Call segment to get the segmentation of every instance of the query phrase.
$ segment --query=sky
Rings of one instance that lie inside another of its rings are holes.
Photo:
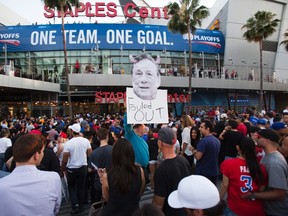
[[[42,0],[0,0],[0,3],[4,5],[21,16],[27,20],[32,23],[45,24],[50,23],[48,22],[54,23],[54,20],[52,19],[45,18],[43,14],[44,12],[44,4]],[[150,6],[155,7],[162,7],[174,0],[145,0]],[[103,19],[97,18],[98,22],[112,23],[122,22],[123,17],[116,18],[107,18]],[[200,5],[206,5],[209,9],[213,5],[216,0],[200,0]],[[95,22],[96,18],[90,18],[92,19],[81,17],[76,20],[76,22]],[[102,2],[115,2],[119,6],[119,0],[102,0]],[[64,20],[69,23],[73,23],[76,19],[68,18]],[[55,23],[61,23],[61,19],[55,18]],[[91,3],[100,2],[99,0],[90,0]],[[87,2],[86,0],[82,0],[81,2]],[[123,12],[121,11],[116,13],[119,14]]]

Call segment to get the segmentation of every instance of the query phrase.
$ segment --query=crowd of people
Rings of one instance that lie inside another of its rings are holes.
[[[288,215],[288,108],[279,114],[262,111],[258,113],[251,107],[241,114],[216,108],[204,113],[200,110],[193,115],[184,114],[179,117],[170,117],[168,124],[127,124],[127,113],[107,114],[100,115],[92,113],[82,114],[75,114],[74,118],[62,117],[13,117],[1,120],[0,157],[0,193],[2,198],[0,201],[1,215],[38,215],[57,215],[63,199],[70,200],[72,216],[82,213],[85,206],[101,200],[104,204],[102,215],[214,215],[256,215]],[[145,189],[154,192],[152,203],[140,208],[139,201]]]

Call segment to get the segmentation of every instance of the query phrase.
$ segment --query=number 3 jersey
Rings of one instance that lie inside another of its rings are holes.
[[[231,159],[224,160],[221,165],[220,170],[222,174],[229,178],[228,195],[227,200],[229,208],[238,216],[245,216],[249,215],[258,216],[265,216],[264,207],[262,201],[258,200],[252,200],[241,198],[241,194],[242,195],[248,192],[258,192],[260,186],[256,184],[256,183],[252,178],[245,160],[240,158],[235,158]],[[261,169],[263,174],[264,180],[262,184],[267,186],[267,173],[264,166],[260,164]]]

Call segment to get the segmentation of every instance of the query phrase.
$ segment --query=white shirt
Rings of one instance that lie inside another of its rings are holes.
[[[5,153],[5,151],[6,151],[8,147],[12,146],[12,144],[11,139],[6,137],[2,137],[0,140],[0,153]]]
[[[180,144],[178,140],[176,140],[176,143],[174,145],[174,152],[177,153],[176,151],[178,147],[180,150]]]
[[[0,216],[8,216],[17,215],[30,216],[34,215],[41,216],[49,216],[56,215],[60,208],[62,198],[61,195],[61,183],[60,176],[55,172],[41,171],[37,169],[34,165],[25,165],[16,167],[12,173],[5,177],[0,179],[0,192],[1,196],[0,201]]]
[[[81,137],[74,137],[65,143],[63,153],[68,152],[70,153],[70,157],[68,159],[67,168],[79,168],[85,165],[86,167],[87,165],[87,150],[92,147],[91,146],[89,140],[85,138]]]
[[[182,146],[183,148],[183,144],[184,142],[188,144],[184,153],[188,156],[191,156],[192,154],[192,153],[189,149],[190,146],[191,148],[191,142],[190,133],[191,127],[185,127],[182,132],[181,137],[182,135]]]

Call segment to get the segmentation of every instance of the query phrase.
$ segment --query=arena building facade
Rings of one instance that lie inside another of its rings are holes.
[[[167,19],[164,8],[152,7],[146,4],[138,6],[135,1],[121,1],[122,9],[126,11],[125,22],[116,24],[106,24],[97,22],[85,23],[65,24],[65,32],[67,40],[69,79],[72,99],[73,112],[92,112],[107,113],[117,112],[122,108],[126,87],[131,86],[131,64],[128,56],[144,53],[148,53],[155,57],[160,56],[161,89],[168,89],[169,110],[176,115],[180,115],[183,108],[187,108],[188,76],[188,52],[189,48],[187,36],[169,32],[166,25]],[[265,98],[264,102],[267,109],[281,109],[287,105],[287,76],[288,65],[284,63],[288,55],[283,46],[278,45],[282,40],[287,24],[287,1],[246,0],[239,2],[235,0],[217,0],[211,11],[211,16],[207,23],[207,29],[198,29],[193,36],[193,46],[192,102],[193,108],[217,106],[236,109],[241,112],[247,106],[259,106],[259,49],[257,44],[249,43],[242,38],[243,33],[241,28],[249,17],[259,10],[267,10],[276,13],[281,22],[277,31],[269,40],[264,42],[264,84]],[[36,116],[68,112],[65,71],[61,30],[61,25],[55,24],[45,25],[12,25],[0,27],[0,45],[4,47],[0,57],[1,72],[0,81],[1,92],[0,99],[2,110],[7,110],[12,114],[23,112]],[[101,7],[105,9],[103,13],[114,14],[109,9],[109,2],[104,2]],[[87,15],[86,8],[90,6],[86,4],[76,13],[83,13]],[[75,16],[75,11],[67,12],[67,16]],[[90,16],[100,16],[96,9]],[[53,13],[43,9],[43,14],[49,15]],[[91,6],[96,8],[95,2],[90,2]]]

